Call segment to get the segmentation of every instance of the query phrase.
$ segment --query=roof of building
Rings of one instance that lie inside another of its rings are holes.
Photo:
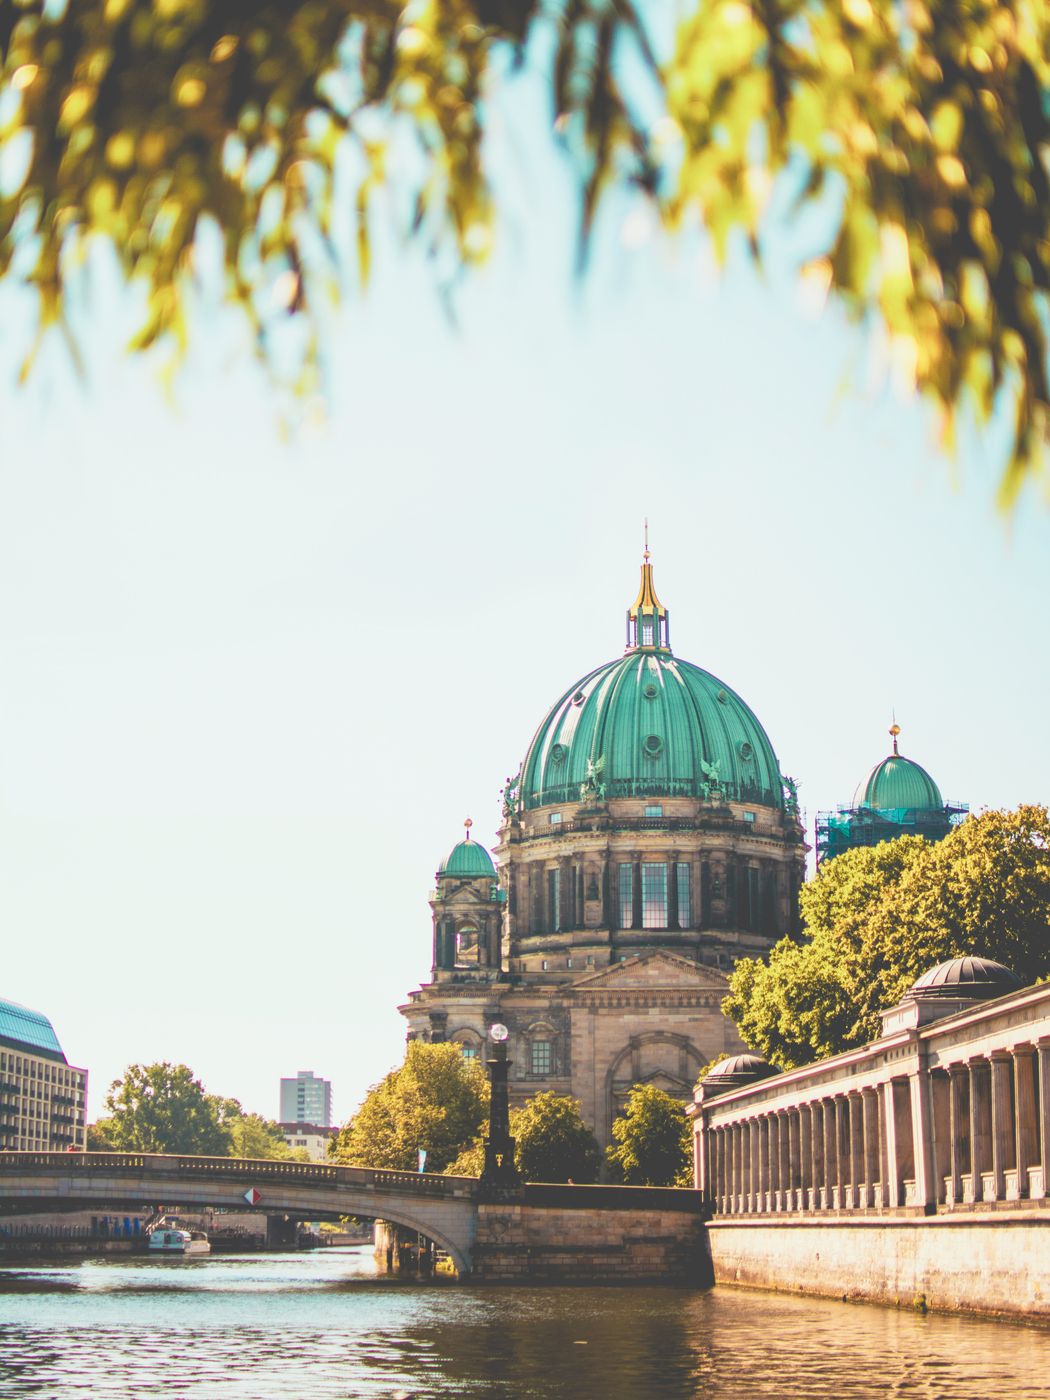
[[[598,667],[570,686],[549,710],[531,742],[522,769],[520,799],[526,809],[614,797],[709,796],[779,808],[784,806],[784,789],[777,757],[761,724],[742,698],[706,670],[672,655],[664,632],[638,630],[641,614],[665,624],[667,611],[654,594],[651,564],[644,563],[638,599],[628,611],[629,637],[635,641],[623,656]]]
[[[465,839],[456,844],[438,867],[438,876],[453,876],[461,878],[495,878],[495,866],[487,850],[480,844],[470,839],[471,820],[465,821],[466,833]]]
[[[893,741],[893,752],[874,766],[857,788],[853,800],[853,808],[868,807],[883,811],[918,810],[940,810],[945,805],[937,783],[920,764],[899,754],[898,743],[899,726],[894,722],[890,730]]]
[[[754,1082],[779,1074],[779,1070],[760,1057],[751,1053],[745,1053],[729,1057],[717,1063],[708,1073],[702,1082],[708,1095],[727,1092]]]
[[[59,1060],[63,1063],[68,1063],[49,1019],[41,1013],[0,997],[0,1044],[12,1049],[29,1051],[46,1058]]]
[[[1022,986],[1022,981],[1011,969],[996,961],[982,957],[964,956],[942,962],[921,975],[911,987],[911,994],[918,993],[925,996],[966,997],[975,1000],[985,1000],[1008,994]]]

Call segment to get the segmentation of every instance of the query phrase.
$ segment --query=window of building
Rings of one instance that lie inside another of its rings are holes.
[[[561,868],[548,869],[548,929],[552,932],[557,932],[561,930]]]
[[[480,938],[478,928],[473,925],[460,928],[456,936],[456,964],[477,965],[480,960]]]
[[[571,956],[566,959],[566,967],[571,970],[573,966],[573,960]]]
[[[676,871],[679,927],[683,929],[688,929],[692,927],[692,911],[690,877],[690,869],[688,863],[679,862],[676,866]]]
[[[743,814],[743,820],[747,823],[754,824],[756,820],[756,813],[749,811],[745,811]]]
[[[548,970],[548,960],[544,958],[541,962],[541,970],[546,971]]]
[[[653,621],[648,618],[643,618],[641,622],[640,633],[642,646],[653,646],[654,629]]]
[[[618,927],[625,929],[631,928],[633,921],[633,866],[629,863],[621,863],[618,867],[618,898],[619,912]]]
[[[662,863],[643,863],[642,868],[642,928],[647,929],[666,929],[668,925],[667,892],[667,865]]]
[[[562,823],[563,815],[559,812],[549,814],[549,823],[552,825],[557,825]]]
[[[663,817],[663,809],[662,805],[646,805],[644,813],[645,817]]]
[[[469,1060],[473,1060],[477,1059],[478,1053],[477,1046],[471,1043],[461,1042],[460,1045],[461,1052],[464,1058]]]
[[[552,1046],[549,1040],[533,1040],[530,1045],[530,1072],[534,1075],[549,1075],[552,1071]]]

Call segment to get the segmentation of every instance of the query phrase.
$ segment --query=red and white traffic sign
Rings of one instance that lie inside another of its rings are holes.
[[[261,1199],[261,1193],[253,1187],[248,1189],[244,1194],[244,1199],[251,1205],[257,1204]]]

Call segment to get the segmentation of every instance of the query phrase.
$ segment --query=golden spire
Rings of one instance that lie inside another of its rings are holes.
[[[899,754],[898,746],[898,737],[901,731],[901,727],[897,724],[894,716],[893,721],[888,731],[893,740],[893,753],[895,757]]]
[[[470,830],[473,824],[472,819],[468,817],[464,821],[465,835],[465,839],[468,843],[470,840]]]
[[[650,561],[647,517],[644,522],[644,546],[639,589],[636,599],[627,612],[627,649],[632,650],[639,647],[669,650],[667,610],[658,598],[653,581],[653,567]]]

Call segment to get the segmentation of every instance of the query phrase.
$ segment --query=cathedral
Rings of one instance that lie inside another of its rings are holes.
[[[600,1144],[611,1141],[611,1126],[633,1084],[652,1084],[686,1101],[705,1063],[747,1049],[720,1007],[736,959],[764,954],[777,939],[798,929],[798,895],[804,877],[806,846],[793,779],[784,776],[765,730],[744,700],[720,680],[671,651],[668,612],[657,595],[647,551],[637,596],[628,611],[625,653],[569,685],[538,726],[517,776],[506,783],[495,861],[469,829],[441,863],[430,900],[433,916],[432,977],[401,1006],[410,1039],[458,1042],[467,1056],[483,1056],[488,1027],[499,1022],[510,1028],[511,1101],[520,1103],[542,1089],[574,1095]],[[895,731],[893,755],[875,768],[848,813],[855,845],[889,822],[908,827],[913,787],[924,805],[917,822],[929,834],[944,834],[934,817],[941,795],[923,769],[898,755]],[[881,796],[893,801],[892,811],[879,812]]]

